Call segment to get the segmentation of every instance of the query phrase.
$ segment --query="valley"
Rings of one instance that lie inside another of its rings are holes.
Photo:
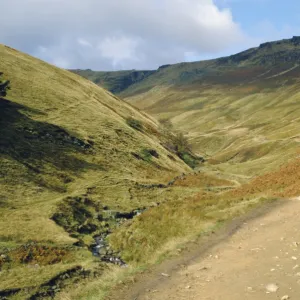
[[[106,72],[95,72],[91,70],[63,70],[4,45],[0,45],[0,69],[2,82],[10,80],[10,90],[0,98],[0,299],[71,299],[106,300],[115,286],[120,286],[120,291],[144,276],[148,269],[155,268],[163,262],[179,257],[190,241],[202,239],[220,230],[238,218],[264,206],[277,207],[276,203],[294,199],[300,195],[300,160],[299,155],[300,129],[300,37],[268,43],[232,56],[213,60],[162,66],[157,70]],[[174,294],[179,280],[177,274],[168,287]],[[288,209],[290,214],[297,205],[294,201]],[[166,294],[162,294],[160,299],[166,299]],[[258,242],[254,235],[252,243]],[[143,299],[148,299],[142,290]]]
[[[169,120],[174,128],[183,131],[188,137],[195,152],[206,157],[210,162],[215,163],[224,171],[252,176],[271,170],[286,162],[290,158],[295,157],[295,152],[298,147],[299,123],[298,113],[299,107],[299,77],[300,37],[294,37],[290,39],[266,43],[254,48],[228,57],[206,61],[171,65],[161,68],[142,81],[131,85],[118,94],[128,102],[145,111],[159,120]]]

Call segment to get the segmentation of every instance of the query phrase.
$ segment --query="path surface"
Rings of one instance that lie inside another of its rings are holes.
[[[233,232],[222,238],[209,248],[195,256],[196,251],[188,254],[189,258],[168,262],[154,270],[149,274],[140,279],[133,286],[129,286],[122,291],[122,299],[135,300],[189,300],[194,299],[207,300],[276,299],[300,299],[300,200],[287,200],[282,204],[278,205],[257,217],[242,221]]]

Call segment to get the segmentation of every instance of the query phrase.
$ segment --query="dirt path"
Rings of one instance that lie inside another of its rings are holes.
[[[300,299],[300,202],[298,198],[293,200],[286,200],[258,214],[236,221],[214,237],[209,238],[200,245],[195,245],[182,257],[173,259],[157,267],[149,273],[144,275],[132,286],[125,287],[119,293],[119,298],[110,299],[138,300],[189,300],[193,299],[206,300],[276,299]]]

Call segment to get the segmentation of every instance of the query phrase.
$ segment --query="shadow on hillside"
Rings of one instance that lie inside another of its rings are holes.
[[[102,169],[101,166],[89,163],[82,159],[75,157],[75,154],[88,154],[92,149],[91,145],[71,135],[62,128],[45,122],[36,121],[30,118],[27,114],[33,113],[36,114],[43,114],[40,112],[23,106],[2,98],[0,98],[0,161],[5,158],[19,163],[26,167],[28,174],[24,180],[32,180],[39,184],[48,188],[57,188],[51,183],[51,177],[65,184],[71,181],[71,175],[78,176],[78,174],[86,169]],[[6,174],[9,180],[10,174]],[[45,181],[44,175],[48,176]]]

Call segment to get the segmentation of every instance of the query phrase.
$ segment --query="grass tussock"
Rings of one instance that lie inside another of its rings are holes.
[[[65,248],[59,248],[54,246],[42,245],[37,243],[31,242],[31,243],[18,247],[18,248],[2,252],[0,260],[0,269],[9,269],[15,266],[20,264],[41,265],[41,266],[58,264],[71,258],[71,249]]]
[[[129,126],[139,131],[143,131],[143,126],[142,122],[136,119],[132,118],[128,118],[126,121]]]

